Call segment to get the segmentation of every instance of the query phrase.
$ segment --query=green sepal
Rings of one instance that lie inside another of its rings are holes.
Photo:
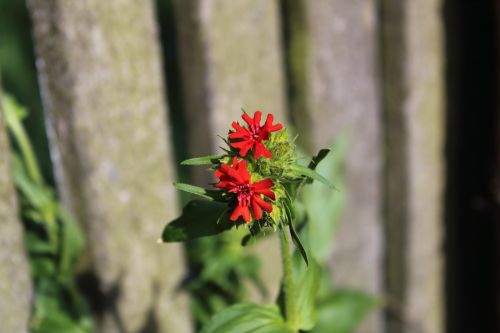
[[[216,235],[228,230],[236,224],[228,219],[228,204],[203,200],[192,200],[184,208],[180,217],[167,224],[163,231],[161,240],[164,242],[172,242],[183,241],[200,237]]]
[[[223,155],[209,155],[205,156],[193,158],[192,158],[185,160],[180,163],[182,165],[189,165],[193,166],[200,165],[207,165],[216,164],[218,163],[220,159],[224,157]]]
[[[240,303],[227,308],[213,316],[207,324],[203,328],[200,333],[296,333],[287,326],[277,306],[273,305],[265,306],[261,306],[249,303]]]

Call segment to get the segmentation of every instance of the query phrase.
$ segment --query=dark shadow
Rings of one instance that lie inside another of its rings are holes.
[[[306,151],[310,153],[314,153],[311,140],[312,136],[311,134],[312,122],[309,111],[309,106],[307,102],[307,92],[309,83],[307,77],[307,65],[309,49],[309,33],[307,23],[306,6],[304,0],[279,0],[281,24],[280,29],[281,35],[281,39],[283,71],[285,75],[285,85],[287,116],[289,123],[301,134],[298,138],[298,144]]]
[[[156,0],[156,10],[162,54],[163,66],[163,76],[165,84],[165,94],[169,108],[167,125],[171,134],[169,145],[173,147],[175,162],[177,167],[181,161],[188,158],[188,144],[186,120],[183,107],[182,86],[180,71],[180,63],[178,47],[176,21],[172,0]],[[183,182],[188,182],[190,178],[189,169],[176,167],[177,179]],[[183,196],[180,201],[186,201]]]
[[[152,288],[152,295],[153,299],[151,303],[152,304],[148,312],[145,323],[141,329],[139,329],[138,333],[153,333],[160,332],[156,316],[155,310],[157,307],[159,291],[159,287],[157,283],[154,283],[153,287]]]
[[[118,302],[121,296],[120,281],[117,281],[108,291],[103,291],[101,287],[98,279],[95,273],[89,271],[81,274],[77,277],[77,283],[80,290],[86,295],[92,312],[97,321],[102,320],[104,314],[110,314],[112,317],[118,332],[122,333],[126,333],[124,324],[117,307]]]
[[[495,247],[500,240],[496,232],[498,220],[495,210],[494,185],[496,149],[495,144],[495,134],[498,114],[497,85],[498,53],[496,48],[495,17],[495,0],[481,1],[468,1],[446,0],[444,4],[444,13],[446,52],[446,79],[447,99],[446,168],[445,247],[446,255],[445,272],[447,333],[488,332],[500,332],[497,315],[499,298],[496,270],[499,263]]]
[[[35,64],[35,53],[31,34],[32,28],[32,23],[24,0],[0,0],[0,82],[4,92],[15,97],[17,101],[28,109],[29,113],[23,123],[32,144],[44,178],[49,185],[54,186],[54,181],[43,112]]]

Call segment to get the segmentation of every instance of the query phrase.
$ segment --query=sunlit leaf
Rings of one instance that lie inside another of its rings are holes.
[[[223,201],[221,191],[215,190],[209,190],[204,188],[189,184],[181,183],[174,183],[174,187],[179,190],[182,191],[202,197],[208,200]]]
[[[200,333],[296,333],[287,327],[279,311],[278,307],[273,305],[269,306],[260,306],[248,303],[241,303],[229,307],[213,316]]]
[[[223,157],[222,155],[207,155],[209,156],[198,157],[185,160],[181,162],[181,165],[209,165],[218,163],[219,159]]]
[[[318,181],[326,185],[331,188],[333,188],[333,185],[324,177],[313,170],[307,167],[300,165],[296,164],[294,164],[290,166],[290,168],[295,175],[298,176],[305,176],[313,180],[314,180]]]

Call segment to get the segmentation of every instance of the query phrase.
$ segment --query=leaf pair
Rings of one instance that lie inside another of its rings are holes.
[[[290,327],[290,324],[282,317],[283,309],[280,310],[276,305],[261,306],[248,303],[242,303],[231,306],[225,309],[212,317],[202,330],[201,333],[295,333],[296,329],[305,330],[309,330],[313,328],[316,322],[317,315],[315,305],[316,294],[319,287],[320,269],[319,265],[313,260],[307,269],[301,262],[299,257],[295,262],[296,280],[297,284],[296,293],[297,310],[295,314],[295,327]]]
[[[295,331],[289,328],[286,324],[277,306],[273,305],[263,306],[247,303],[241,303],[229,307],[214,316],[205,326],[200,333],[295,333]]]

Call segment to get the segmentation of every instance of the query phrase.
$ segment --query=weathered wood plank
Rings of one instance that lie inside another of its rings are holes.
[[[280,48],[278,2],[266,0],[243,0],[239,1],[207,0],[185,1],[177,0],[175,6],[178,24],[183,96],[188,129],[188,145],[191,156],[198,156],[218,151],[217,147],[225,144],[216,135],[226,136],[232,120],[240,120],[241,108],[246,109],[250,114],[258,108],[265,113],[273,113],[278,121],[285,121],[284,88]],[[271,242],[266,241],[259,245],[258,252],[262,253],[264,280],[270,289],[270,301],[276,295],[279,283],[279,243],[276,236]],[[194,171],[194,180],[200,184],[206,184],[207,174],[205,170],[200,169]]]
[[[31,315],[31,300],[32,292],[31,277],[23,241],[22,230],[22,225],[18,218],[18,210],[13,182],[11,176],[9,143],[7,137],[0,93],[0,245],[1,249],[0,254],[0,321],[3,332],[29,332],[29,319]]]
[[[171,185],[174,176],[166,124],[160,61],[152,3],[127,0],[99,1],[31,0],[29,4],[34,23],[34,33],[38,56],[38,66],[45,107],[48,115],[49,135],[53,151],[57,180],[64,204],[84,225],[88,237],[90,264],[96,275],[98,292],[101,296],[100,332],[141,332],[145,331],[178,332],[191,332],[186,297],[174,291],[184,274],[183,257],[180,245],[160,245],[156,243],[164,223],[177,215],[175,191]]]
[[[352,1],[328,0],[309,1],[299,0],[284,1],[288,22],[286,39],[288,47],[290,87],[293,118],[301,133],[308,133],[300,142],[312,153],[322,147],[328,147],[334,144],[334,139],[342,133],[348,135],[349,141],[345,179],[347,202],[337,233],[331,265],[336,285],[358,288],[374,294],[381,294],[383,282],[382,255],[382,230],[381,205],[383,197],[381,185],[381,130],[376,53],[377,49],[377,29],[375,1],[356,0]],[[361,332],[380,332],[381,326],[380,318],[373,318],[362,328]]]
[[[386,205],[388,233],[388,276],[388,291],[392,304],[388,328],[390,332],[405,332],[409,330],[424,332],[443,332],[442,252],[442,230],[443,146],[443,85],[441,7],[441,0],[410,1],[384,0],[382,4],[382,56],[384,84],[384,106],[386,121],[386,147],[387,151],[386,170],[387,201]]]

